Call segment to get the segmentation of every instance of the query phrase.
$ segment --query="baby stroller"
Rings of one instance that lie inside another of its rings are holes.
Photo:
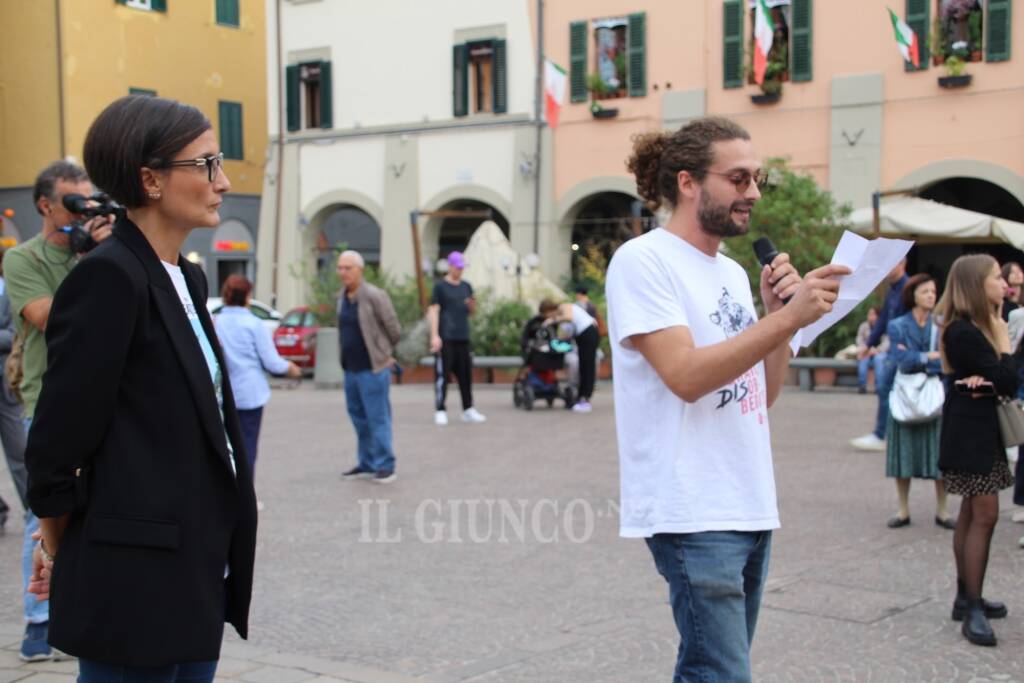
[[[515,407],[531,411],[536,400],[544,399],[550,409],[557,399],[563,399],[566,409],[572,408],[576,400],[575,389],[559,380],[557,373],[565,367],[565,354],[572,349],[572,333],[571,324],[553,322],[539,315],[531,319],[524,328],[521,340],[521,347],[524,364],[518,372],[513,385],[513,399]]]

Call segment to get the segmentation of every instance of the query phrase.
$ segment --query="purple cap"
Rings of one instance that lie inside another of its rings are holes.
[[[458,251],[453,251],[447,255],[447,262],[450,267],[464,269],[466,265],[465,259],[463,253]]]

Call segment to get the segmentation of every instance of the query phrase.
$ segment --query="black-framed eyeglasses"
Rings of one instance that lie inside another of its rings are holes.
[[[161,165],[164,167],[205,167],[207,171],[208,181],[212,183],[217,176],[224,159],[224,155],[222,151],[220,154],[193,159],[173,161],[168,161]]]
[[[717,172],[708,170],[707,173],[724,177],[735,186],[738,192],[746,193],[752,181],[760,191],[766,188],[769,180],[769,173],[765,170],[759,170],[752,174],[747,171]]]

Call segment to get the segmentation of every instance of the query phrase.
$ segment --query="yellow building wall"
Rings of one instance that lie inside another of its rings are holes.
[[[60,157],[58,89],[56,47],[56,9],[54,3],[35,0],[1,0],[0,5],[0,27],[5,28],[0,35],[0,187],[24,187],[33,185],[36,174],[48,163]]]
[[[68,153],[80,157],[85,135],[95,116],[112,101],[129,93],[129,87],[155,90],[158,95],[192,104],[204,112],[219,132],[218,102],[222,100],[242,103],[244,160],[225,160],[225,169],[232,183],[232,193],[260,194],[267,143],[265,12],[263,0],[240,0],[240,27],[217,25],[214,0],[167,0],[167,12],[141,10],[116,4],[113,0],[62,0],[62,19],[65,73],[65,107]]]

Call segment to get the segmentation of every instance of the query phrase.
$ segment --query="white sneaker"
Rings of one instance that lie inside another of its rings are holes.
[[[445,410],[440,410],[435,412],[434,421],[436,426],[444,426],[448,425],[448,418]]]
[[[572,412],[583,413],[589,413],[592,411],[592,407],[590,403],[585,400],[581,400],[574,404],[572,408]]]
[[[1011,516],[1012,521],[1016,523],[1024,523],[1024,508],[1018,508]]]
[[[863,451],[884,451],[886,447],[886,443],[884,439],[879,439],[875,434],[871,433],[851,440],[850,443],[855,449]]]
[[[485,423],[487,418],[473,407],[470,407],[461,413],[461,419],[463,422],[474,423]]]

